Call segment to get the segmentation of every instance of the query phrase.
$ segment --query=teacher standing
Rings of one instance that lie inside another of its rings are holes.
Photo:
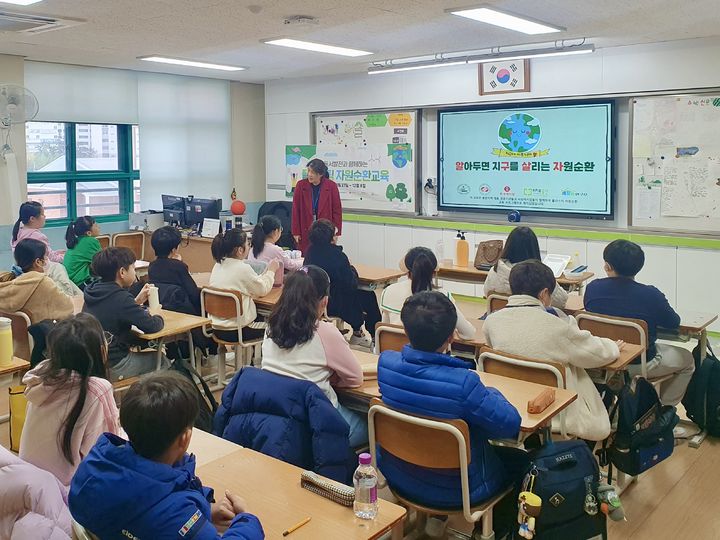
[[[292,234],[300,250],[305,254],[309,246],[309,239],[308,235],[311,224],[319,219],[326,219],[332,222],[336,228],[336,236],[340,235],[342,231],[342,207],[338,188],[336,183],[329,179],[327,165],[321,160],[316,158],[307,163],[308,177],[299,181],[295,187],[292,209]]]

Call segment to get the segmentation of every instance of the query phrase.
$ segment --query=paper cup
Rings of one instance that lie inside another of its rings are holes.
[[[160,309],[159,296],[158,287],[150,285],[149,290],[149,294],[148,299],[149,309],[153,311]]]

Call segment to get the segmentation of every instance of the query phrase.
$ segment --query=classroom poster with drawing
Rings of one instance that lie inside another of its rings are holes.
[[[633,225],[691,232],[717,232],[720,228],[720,139],[717,135],[717,126],[720,122],[720,96],[706,95],[687,95],[639,98],[633,99],[633,142],[632,149]]]
[[[344,207],[352,209],[415,212],[415,191],[417,171],[417,158],[415,151],[417,120],[415,111],[347,114],[315,117],[316,145],[286,145],[286,196],[291,197],[297,181],[307,176],[306,164],[315,157],[325,161],[329,169],[329,175],[338,185]]]

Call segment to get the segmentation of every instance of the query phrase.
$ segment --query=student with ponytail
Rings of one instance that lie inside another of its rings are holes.
[[[112,385],[107,379],[107,367],[108,344],[100,323],[91,315],[82,313],[72,318],[59,322],[48,335],[49,359],[44,361],[24,376],[23,383],[27,385],[25,392],[28,402],[27,414],[20,442],[20,458],[54,474],[63,485],[68,486],[81,460],[85,457],[103,432],[122,434],[119,422],[119,414],[113,395]]]
[[[100,226],[92,216],[83,216],[68,225],[66,232],[66,243],[68,250],[65,255],[63,263],[71,280],[82,289],[90,278],[90,266],[94,255],[102,249],[96,237],[100,234]]]
[[[45,225],[46,219],[44,209],[41,203],[34,201],[28,201],[21,204],[19,211],[19,216],[12,230],[12,235],[11,248],[14,250],[19,242],[25,239],[34,239],[42,242],[48,247],[48,257],[50,261],[61,263],[65,254],[61,251],[54,251],[50,248],[49,241],[46,235],[39,230]]]
[[[246,261],[250,248],[246,233],[239,228],[234,228],[217,235],[212,242],[211,249],[212,255],[216,262],[210,276],[209,286],[215,288],[236,291],[242,293],[242,314],[240,318],[240,323],[243,340],[257,339],[264,334],[264,326],[250,329],[249,325],[257,319],[256,307],[252,299],[267,295],[272,289],[276,272],[280,266],[277,261],[271,261],[263,273],[258,275]],[[231,341],[237,340],[238,335],[237,319],[222,319],[215,317],[211,317],[214,332],[219,338]]]
[[[349,425],[349,443],[352,448],[367,443],[367,420],[360,415],[340,405],[334,387],[359,387],[363,380],[362,369],[344,337],[333,324],[321,319],[327,307],[330,288],[330,279],[324,270],[316,266],[305,266],[288,276],[280,299],[270,315],[265,339],[262,346],[262,369],[286,376],[315,382]]]
[[[406,299],[418,292],[436,290],[442,292],[455,304],[451,294],[433,286],[434,274],[438,267],[437,259],[433,252],[425,247],[414,247],[408,251],[403,261],[408,271],[408,279],[391,285],[384,289],[381,297],[380,306],[384,322],[395,324],[402,324],[400,317],[401,311]],[[462,314],[457,308],[457,317],[456,330],[460,339],[472,339],[475,335],[475,328]]]
[[[274,260],[278,262],[279,266],[275,274],[275,279],[274,286],[283,286],[284,270],[291,271],[296,270],[302,266],[302,260],[298,259],[291,259],[285,251],[275,244],[279,239],[283,231],[282,224],[277,216],[267,215],[261,218],[253,230],[251,242],[252,249],[247,258],[252,261],[260,261],[268,263]]]

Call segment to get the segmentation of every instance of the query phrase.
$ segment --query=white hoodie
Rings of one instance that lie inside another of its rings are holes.
[[[489,272],[487,278],[484,284],[484,292],[485,298],[491,294],[495,293],[508,296],[512,294],[509,282],[509,277],[513,264],[506,260],[502,259],[497,262],[497,271],[493,267]],[[568,294],[561,286],[556,284],[555,288],[552,292],[551,303],[553,307],[564,308],[567,302]]]
[[[549,360],[566,365],[566,388],[577,392],[579,398],[567,408],[566,419],[567,432],[581,438],[596,441],[605,439],[610,434],[610,424],[607,411],[594,384],[585,370],[605,366],[619,357],[619,348],[613,340],[594,336],[586,330],[581,330],[574,319],[557,310],[557,316],[546,311],[542,303],[532,296],[515,295],[510,297],[507,307],[490,314],[484,324],[483,329],[488,344],[496,350],[540,360]],[[553,423],[553,429],[559,432],[559,417]]]

